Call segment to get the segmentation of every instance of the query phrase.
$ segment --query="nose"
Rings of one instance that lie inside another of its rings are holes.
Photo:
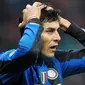
[[[60,41],[61,39],[60,35],[58,31],[55,31],[53,34],[53,40],[56,41]]]

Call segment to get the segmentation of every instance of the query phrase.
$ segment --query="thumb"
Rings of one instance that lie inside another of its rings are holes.
[[[24,21],[20,23],[19,23],[18,27],[21,28],[23,28],[26,24]]]

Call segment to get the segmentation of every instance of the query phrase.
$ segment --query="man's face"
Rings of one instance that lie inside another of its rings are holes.
[[[55,52],[56,50],[57,45],[58,47],[58,43],[61,39],[60,36],[58,32],[58,30],[60,26],[59,27],[59,22],[58,21],[54,21],[52,22],[47,22],[43,23],[44,30],[43,31],[41,35],[42,44],[41,47],[41,51],[45,56],[50,57],[54,57]]]

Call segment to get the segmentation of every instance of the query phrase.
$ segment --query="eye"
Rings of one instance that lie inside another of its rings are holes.
[[[46,32],[52,34],[50,33],[54,33],[55,29],[47,29]]]

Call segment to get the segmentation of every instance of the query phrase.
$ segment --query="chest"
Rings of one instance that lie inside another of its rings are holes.
[[[60,83],[60,76],[58,70],[57,72],[57,68],[52,67],[54,66],[50,67],[49,67],[45,65],[42,66],[37,66],[33,67],[34,69],[33,70],[35,71],[35,75],[34,73],[35,77],[34,81],[35,79],[39,82],[35,82],[35,85],[62,85]],[[39,84],[37,84],[37,83],[38,83]]]
[[[36,64],[32,66],[28,69],[27,70],[25,73],[25,79],[28,84],[26,85],[61,85],[61,78],[62,78],[61,74],[61,70],[59,65],[57,65],[57,66],[53,64],[50,66],[49,66],[46,64],[41,65],[37,64],[36,66]]]

